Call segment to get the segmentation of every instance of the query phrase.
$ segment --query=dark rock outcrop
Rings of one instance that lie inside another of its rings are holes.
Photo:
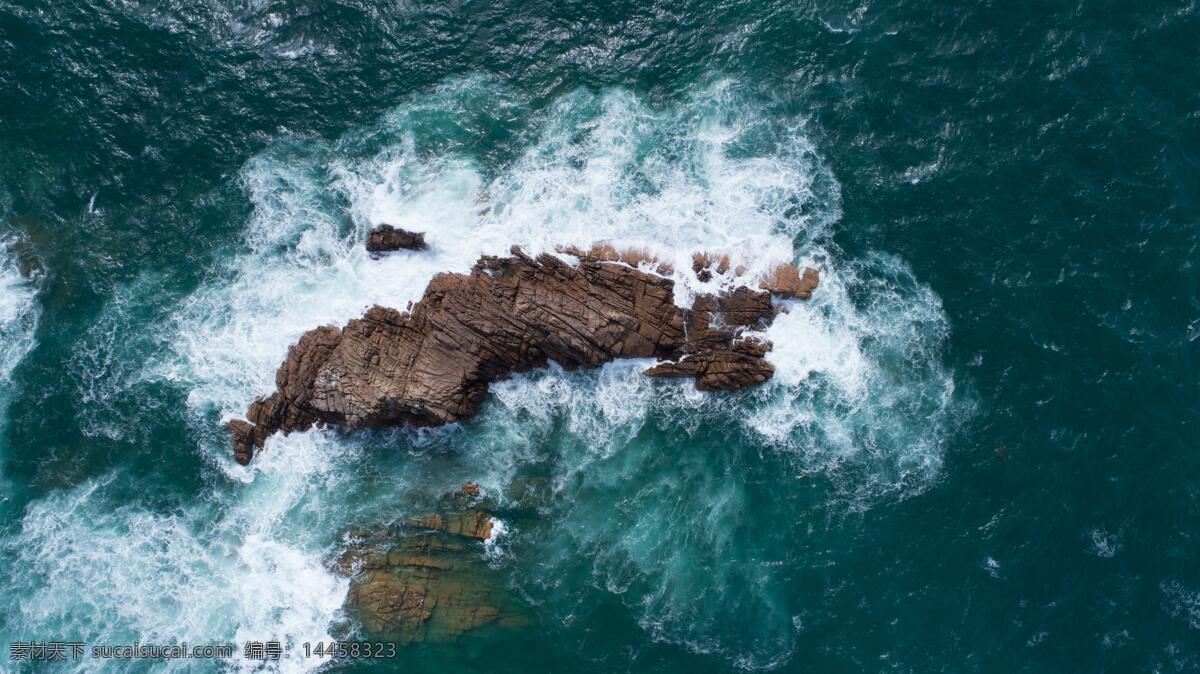
[[[341,329],[325,325],[301,336],[276,374],[276,392],[249,405],[247,420],[230,421],[236,460],[245,464],[272,433],[304,430],[319,422],[353,428],[412,424],[418,426],[443,425],[474,414],[492,381],[554,361],[567,369],[597,366],[620,357],[654,357],[664,361],[646,372],[652,376],[692,376],[701,390],[737,389],[768,380],[774,368],[764,357],[771,344],[742,332],[767,326],[775,315],[770,293],[742,287],[721,296],[700,296],[689,311],[673,304],[673,281],[606,256],[576,251],[577,263],[546,254],[533,258],[514,247],[510,257],[482,257],[469,274],[440,274],[431,280],[423,297],[406,312],[376,305]]]
[[[366,246],[367,251],[375,253],[394,251],[402,249],[415,250],[421,250],[427,248],[423,233],[412,232],[385,224],[372,228],[368,235]]]

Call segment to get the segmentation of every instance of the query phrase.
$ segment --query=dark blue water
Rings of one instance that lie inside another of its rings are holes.
[[[349,529],[410,515],[419,500],[474,479],[499,500],[530,479],[548,486],[533,513],[509,503],[486,569],[537,618],[530,626],[465,642],[411,645],[387,663],[333,663],[333,670],[470,671],[1194,671],[1200,668],[1200,275],[1194,263],[1200,250],[1200,9],[1184,2],[1102,3],[527,3],[211,2],[171,10],[156,3],[0,2],[0,406],[0,565],[5,566],[0,632],[5,639],[76,639],[96,644],[328,639],[357,629],[342,607],[348,582],[328,569]],[[221,424],[269,389],[288,344],[309,328],[354,317],[372,301],[404,306],[437,271],[466,269],[480,253],[606,240],[648,246],[666,256],[725,249],[751,267],[790,260],[822,268],[822,289],[771,328],[776,379],[756,391],[712,396],[641,377],[636,362],[581,373],[535,372],[497,386],[477,419],[433,434],[312,432],[278,441],[249,469],[234,465]],[[384,221],[428,232],[434,250],[419,259],[371,261],[360,248],[367,228]],[[215,664],[79,661],[65,671],[209,671]],[[291,659],[282,669],[301,672],[320,663]]]

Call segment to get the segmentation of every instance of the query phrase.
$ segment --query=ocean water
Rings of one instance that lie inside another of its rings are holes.
[[[280,640],[293,645],[359,634],[343,605],[350,583],[330,570],[352,529],[400,519],[470,479],[500,503],[495,536],[479,552],[490,574],[536,618],[528,625],[457,642],[403,646],[394,660],[332,662],[291,657],[269,671],[933,672],[1194,671],[1200,668],[1200,272],[1200,86],[1195,3],[542,3],[206,2],[183,6],[69,1],[0,3],[0,573],[2,638],[108,644]],[[405,307],[439,271],[466,271],[480,255],[604,241],[644,247],[675,263],[676,301],[754,280],[781,261],[820,268],[821,288],[766,329],[777,375],[761,388],[704,395],[687,383],[643,378],[644,361],[620,361],[592,371],[537,370],[494,385],[478,417],[440,430],[316,431],[274,438],[249,467],[234,463],[223,424],[269,390],[288,346],[310,327],[352,319],[373,303]],[[253,662],[76,661],[41,668],[0,658],[0,671],[257,671]],[[370,259],[361,242],[382,221],[427,233],[429,252]],[[702,283],[688,264],[695,250],[726,251],[742,268]],[[539,485],[532,509],[513,494],[521,485]]]

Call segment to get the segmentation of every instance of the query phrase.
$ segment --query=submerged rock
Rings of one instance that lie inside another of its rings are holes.
[[[414,516],[376,533],[360,533],[360,540],[345,551],[334,565],[340,572],[352,577],[346,607],[371,637],[382,637],[401,643],[454,641],[482,627],[515,628],[533,622],[526,608],[513,599],[502,586],[495,570],[488,567],[483,557],[483,543],[493,531],[491,514],[477,510],[471,511],[430,512]]]
[[[493,528],[493,522],[490,514],[480,510],[471,510],[465,512],[437,513],[425,513],[405,520],[404,525],[417,528],[440,531],[450,534],[480,540],[486,540],[490,538]]]
[[[276,375],[277,392],[250,405],[246,419],[229,422],[236,460],[246,464],[272,433],[304,430],[318,423],[358,428],[408,424],[433,427],[475,414],[492,381],[554,361],[567,369],[597,366],[620,357],[656,357],[664,362],[646,371],[647,375],[693,377],[701,390],[737,389],[768,380],[774,368],[764,357],[771,343],[742,333],[768,325],[776,314],[769,292],[742,287],[721,295],[701,295],[687,311],[673,304],[674,281],[635,267],[618,254],[571,251],[577,262],[546,254],[533,258],[514,246],[510,257],[482,257],[469,274],[439,274],[430,281],[423,297],[406,312],[376,305],[341,329],[328,325],[306,332],[291,349]],[[637,258],[643,268],[651,261]]]
[[[462,497],[474,499],[481,497],[481,489],[477,482],[471,481],[467,481],[460,487],[459,494]]]
[[[421,250],[427,248],[423,233],[412,232],[386,224],[382,224],[370,230],[366,244],[366,249],[373,253],[394,251],[402,249],[415,250]]]

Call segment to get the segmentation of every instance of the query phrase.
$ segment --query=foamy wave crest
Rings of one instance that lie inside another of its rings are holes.
[[[774,379],[753,393],[757,401],[745,422],[762,440],[796,457],[803,472],[819,472],[831,477],[851,507],[868,507],[875,498],[889,493],[901,496],[923,490],[940,471],[945,443],[963,412],[955,402],[953,377],[940,363],[949,328],[939,297],[917,281],[904,263],[891,255],[871,254],[823,277],[821,289],[809,302],[789,302],[789,313],[780,316],[766,332],[775,345],[768,358],[778,367]]]
[[[823,283],[811,302],[794,302],[768,331],[777,376],[765,386],[735,394],[701,395],[689,384],[642,377],[646,362],[620,361],[594,371],[569,373],[553,367],[498,383],[477,419],[452,428],[388,436],[417,455],[442,450],[475,467],[469,475],[495,494],[524,466],[548,466],[562,533],[550,538],[562,566],[583,555],[593,560],[594,584],[622,595],[649,633],[752,669],[776,667],[792,651],[795,607],[775,594],[772,569],[733,555],[730,529],[754,516],[745,492],[747,465],[768,456],[783,462],[785,479],[814,475],[834,485],[839,509],[868,507],[882,496],[914,493],[935,479],[955,413],[953,377],[939,364],[948,329],[939,299],[899,260],[879,253],[847,260],[832,242],[832,225],[840,216],[840,190],[795,118],[764,113],[762,103],[730,81],[717,82],[664,107],[625,90],[575,91],[530,117],[529,100],[487,80],[470,79],[446,85],[331,143],[284,141],[249,162],[240,177],[255,207],[242,242],[217,280],[187,298],[171,321],[173,357],[158,366],[159,375],[183,384],[209,460],[249,488],[310,468],[294,463],[297,443],[326,452],[353,471],[360,440],[319,432],[272,440],[250,467],[235,466],[217,420],[242,415],[250,400],[273,389],[273,375],[290,345],[308,328],[352,319],[373,303],[401,307],[419,298],[434,273],[468,270],[480,254],[504,254],[514,243],[533,253],[606,241],[646,248],[674,267],[678,301],[734,283],[749,283],[782,261],[820,267]],[[425,233],[431,250],[371,259],[361,245],[370,226],[385,222]],[[300,510],[335,512],[327,522],[350,521],[351,499],[343,492],[314,486]],[[692,444],[713,445],[715,434],[749,446],[714,467],[688,461]],[[703,283],[691,272],[691,255],[700,250],[729,254],[734,270]],[[691,592],[701,585],[728,588],[697,601]],[[504,547],[515,550],[522,538],[514,523]],[[730,636],[729,624],[747,624],[746,635]],[[647,487],[647,471],[662,471]]]

